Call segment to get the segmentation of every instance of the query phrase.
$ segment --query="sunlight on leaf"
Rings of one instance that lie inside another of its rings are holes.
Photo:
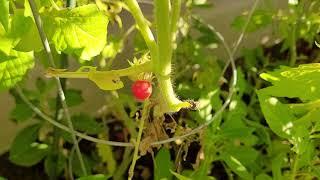
[[[74,54],[85,60],[89,60],[93,57],[98,55],[102,51],[105,46],[106,42],[107,32],[108,18],[104,14],[98,10],[97,6],[93,4],[89,4],[72,9],[73,10],[66,9],[59,11],[44,12],[42,15],[44,24],[44,28],[49,38],[51,43],[53,43],[55,47],[58,52],[63,52],[67,53]]]

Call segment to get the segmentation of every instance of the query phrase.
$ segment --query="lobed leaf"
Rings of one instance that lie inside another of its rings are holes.
[[[105,46],[106,42],[107,32],[108,18],[101,12],[99,10],[95,4],[89,4],[69,10],[70,9],[66,9],[58,11],[43,12],[42,15],[44,24],[44,28],[50,41],[55,47],[58,52],[63,52],[76,55],[80,57],[80,59],[89,60],[93,57],[98,55],[102,51]]]

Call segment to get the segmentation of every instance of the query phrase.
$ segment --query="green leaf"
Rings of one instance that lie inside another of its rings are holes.
[[[179,180],[192,180],[192,179],[177,173],[171,170],[169,171]]]
[[[279,97],[300,98],[302,102],[313,100],[320,99],[320,63],[313,63],[309,64],[300,65],[294,68],[290,68],[285,66],[280,66],[280,68],[272,72],[264,73],[260,75],[261,78],[272,83],[273,86],[269,87],[264,90],[268,94]],[[289,89],[294,89],[294,91],[292,90]]]
[[[255,180],[272,180],[272,178],[266,174],[258,174],[260,175],[256,176]]]
[[[78,157],[76,154],[74,154],[72,160],[72,168],[73,172],[76,176],[80,177],[84,176]],[[82,155],[82,156],[84,163],[87,173],[87,174],[91,174],[93,165],[94,165],[92,161],[87,155],[83,154]]]
[[[34,66],[33,53],[31,52],[26,53],[24,52],[20,52],[12,50],[10,53],[10,57],[0,53],[0,90],[10,88],[14,86],[17,82],[21,81],[23,77],[26,73],[28,69],[32,68]]]
[[[0,180],[7,180],[7,179],[1,176],[0,175]]]
[[[0,34],[0,54],[4,53],[5,55],[9,55],[11,50],[12,50],[13,44],[14,43],[13,39],[12,39],[1,34],[1,31]],[[2,61],[4,61],[0,59],[0,63]]]
[[[8,31],[9,25],[9,0],[0,0],[0,22],[6,31]]]
[[[72,89],[68,89],[65,93],[66,101],[68,105],[68,106],[72,107],[73,106],[80,105],[83,101],[84,103],[84,100],[82,96],[81,95],[82,92],[80,90]]]
[[[269,11],[265,10],[256,10],[253,14],[247,28],[247,32],[253,32],[258,30],[264,28],[272,23],[272,17],[273,13]],[[248,12],[247,12],[242,15],[235,18],[233,21],[231,26],[237,30],[240,31],[243,29],[246,24],[248,20]]]
[[[43,144],[36,142],[38,136],[38,132],[40,127],[40,124],[35,124],[24,129],[18,133],[13,142],[10,149],[9,159],[14,163],[21,166],[31,166],[36,164],[42,160],[47,154],[49,150],[49,146],[47,144]]]
[[[66,9],[58,11],[54,11],[46,12],[42,13],[43,20],[44,24],[44,28],[51,43],[53,43],[55,47],[58,52],[63,52],[76,55],[85,60],[89,60],[93,57],[98,55],[102,51],[105,46],[106,42],[107,32],[108,18],[104,14],[98,10],[97,6],[93,4],[83,6],[72,9]]]
[[[19,123],[20,122],[22,122],[31,118],[34,114],[33,110],[26,104],[24,103],[20,104],[16,104],[15,108],[11,111],[10,116],[10,118]]]
[[[95,174],[97,175],[92,175],[84,177],[79,178],[76,180],[106,180],[110,178],[112,176],[106,176],[102,174]]]
[[[257,93],[259,98],[261,108],[265,118],[270,128],[279,136],[285,138],[290,138],[292,135],[293,121],[295,121],[296,117],[291,113],[289,107],[280,102],[278,98],[267,96],[261,91]]]
[[[250,174],[245,166],[237,159],[233,156],[226,153],[225,153],[223,157],[223,159],[226,163],[231,169],[233,171],[242,178],[247,180],[251,180],[253,179],[252,174]]]
[[[157,154],[155,158],[155,162],[154,177],[155,180],[167,179],[168,180],[172,179],[172,173],[170,172],[173,166],[173,164],[171,161],[170,153],[168,149],[164,148],[161,148],[159,152]]]
[[[72,118],[71,118],[75,129],[81,131],[83,131],[88,134],[97,134],[103,131],[103,129],[102,125],[98,123],[91,117],[85,114],[81,113],[82,114],[72,116]]]
[[[18,51],[28,52],[30,51],[34,51],[38,52],[44,49],[37,29],[35,24],[32,22],[28,28],[24,28],[24,33],[20,39],[19,44],[18,42],[14,49]]]

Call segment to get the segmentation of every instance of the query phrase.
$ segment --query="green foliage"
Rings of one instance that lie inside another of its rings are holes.
[[[63,172],[64,166],[66,162],[67,159],[66,158],[63,154],[59,153],[57,157],[58,158],[53,158],[56,156],[47,156],[44,161],[44,164],[45,172],[49,175],[53,173],[52,171],[57,171],[55,172],[58,176],[59,175]]]
[[[8,31],[9,25],[9,1],[7,0],[1,0],[0,3],[0,10],[2,13],[0,15],[0,22],[6,31]]]
[[[18,165],[25,166],[30,166],[34,165],[38,163],[46,156],[49,151],[50,147],[46,144],[37,142],[38,133],[40,126],[40,124],[35,124],[24,129],[16,136],[11,146],[9,160]]]
[[[106,176],[102,174],[95,174],[97,175],[92,175],[79,178],[76,180],[105,180],[110,178],[110,176]]]
[[[99,11],[96,5],[90,4],[91,5],[86,5],[69,10],[68,9],[57,11],[53,10],[48,12],[43,12],[42,16],[44,23],[44,28],[50,40],[54,45],[58,53],[59,52],[63,52],[77,55],[80,59],[89,60],[93,57],[98,55],[103,49],[106,43],[107,30],[108,18]]]
[[[248,31],[246,32],[253,32],[266,27],[271,24],[273,19],[272,20],[273,13],[268,10],[257,10],[253,13],[252,17],[251,21],[250,21],[246,30]],[[241,31],[244,27],[246,24],[248,17],[248,12],[245,12],[244,14],[235,18],[231,25],[234,28],[239,31]]]
[[[80,90],[72,89],[68,89],[65,93],[66,99],[66,103],[67,101],[68,106],[73,107],[71,106],[76,106],[80,104],[85,101],[84,100],[82,96],[81,97],[81,92]]]
[[[12,87],[18,82],[22,80],[24,76],[28,69],[32,68],[34,65],[33,57],[32,53],[28,52],[20,52],[12,50],[11,50],[9,54],[8,55],[4,55],[4,54],[0,52],[0,90],[7,89]]]
[[[172,179],[172,173],[170,172],[173,166],[172,161],[171,163],[170,153],[168,149],[162,148],[157,154],[155,158],[155,162],[154,177],[155,180],[168,180]]]
[[[245,34],[272,26],[281,42],[270,47],[260,46],[253,49],[241,49],[241,57],[237,59],[237,83],[229,105],[220,115],[215,116],[229,96],[228,86],[232,80],[230,68],[224,68],[226,60],[214,56],[214,49],[221,48],[221,35],[198,15],[194,9],[212,7],[208,0],[186,0],[183,14],[177,22],[178,33],[170,31],[175,22],[171,17],[177,1],[156,0],[154,4],[156,21],[150,24],[140,12],[139,5],[135,0],[116,1],[112,0],[100,1],[77,1],[75,8],[65,8],[66,1],[36,0],[43,26],[38,29],[35,18],[27,0],[10,1],[0,0],[0,90],[11,89],[10,93],[14,96],[16,104],[9,117],[19,123],[32,119],[38,123],[28,127],[19,132],[12,144],[9,158],[13,163],[23,166],[31,166],[43,161],[45,172],[52,178],[57,177],[62,179],[65,174],[77,176],[79,180],[120,179],[125,176],[132,157],[132,149],[128,147],[123,149],[101,144],[84,147],[89,142],[78,139],[87,173],[82,171],[81,164],[74,145],[76,143],[69,132],[56,128],[42,119],[38,110],[25,103],[21,98],[20,90],[27,99],[49,117],[66,126],[69,124],[56,92],[54,80],[38,78],[30,88],[26,89],[22,82],[16,91],[14,86],[22,81],[28,70],[34,67],[34,56],[43,66],[48,67],[47,56],[40,39],[38,30],[44,30],[50,44],[54,61],[60,69],[49,68],[46,72],[47,76],[66,78],[86,78],[92,81],[102,90],[112,90],[107,93],[106,105],[99,109],[99,115],[94,117],[81,112],[70,111],[71,121],[75,130],[85,136],[92,136],[102,140],[131,142],[142,153],[155,151],[153,174],[154,179],[179,179],[183,180],[194,179],[254,179],[258,180],[283,179],[320,179],[319,157],[319,138],[320,124],[318,120],[320,113],[320,65],[316,59],[320,54],[312,48],[320,31],[319,15],[320,1],[290,1],[287,10],[261,6],[259,10],[255,10],[251,19],[248,23],[248,12],[236,17],[231,26],[240,32],[248,24]],[[138,136],[137,125],[141,120],[141,103],[136,101],[124,86],[130,84],[125,79],[121,78],[126,76],[133,81],[140,78],[151,80],[155,91],[150,99],[150,111],[142,131],[142,140],[134,141]],[[128,68],[113,70],[114,62],[131,52],[126,50],[126,45],[130,43],[131,33],[135,28],[139,31],[132,36],[134,54],[132,66]],[[68,83],[61,83],[65,91],[65,99],[69,108],[81,105],[84,101],[80,90],[72,89]],[[202,129],[199,134],[179,139],[167,146],[152,146],[152,142],[181,135],[212,120],[210,125]],[[137,26],[126,30],[120,17],[123,8],[128,10],[137,22]],[[149,178],[151,167],[145,168],[142,158],[137,161],[134,178]],[[197,111],[181,111],[164,115],[165,112],[176,112],[182,107],[190,107],[190,102],[181,102],[172,89],[177,89],[178,96],[199,102]],[[66,63],[71,55],[77,60],[75,66],[84,65],[74,72],[67,71]],[[284,60],[294,58],[292,66],[296,63],[310,63],[295,67],[287,67]],[[119,33],[109,34],[107,43],[107,30],[109,21]],[[158,72],[165,72],[172,74],[172,78],[166,75],[161,76]],[[175,62],[171,73],[171,56]],[[172,43],[174,35],[181,35]],[[157,37],[153,37],[152,32],[158,32]]]
[[[88,134],[97,134],[102,132],[103,131],[103,127],[92,118],[89,116],[85,114],[78,114],[80,115],[76,115],[72,116],[72,121],[75,129],[79,130],[80,131],[86,132]]]
[[[16,104],[15,108],[11,111],[10,115],[11,119],[19,123],[20,122],[26,121],[27,120],[31,118],[34,114],[33,110],[27,105],[24,103],[22,104]]]
[[[85,176],[83,172],[82,171],[79,160],[78,156],[74,156],[72,159],[72,171],[75,175],[79,177],[83,177]],[[91,174],[93,166],[93,161],[86,155],[82,154],[83,159],[86,170],[87,171],[86,174]]]

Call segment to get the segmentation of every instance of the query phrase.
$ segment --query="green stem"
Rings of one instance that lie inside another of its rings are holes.
[[[155,0],[155,12],[157,32],[158,46],[158,58],[154,63],[154,70],[159,83],[159,87],[161,94],[160,101],[160,109],[159,116],[163,113],[170,112],[174,112],[178,111],[182,108],[189,108],[191,105],[187,102],[181,102],[176,96],[173,89],[173,85],[170,78],[171,72],[172,48],[173,50],[172,43],[172,35],[173,31],[176,27],[176,22],[178,18],[180,10],[179,10],[181,2],[178,1],[173,4],[172,8],[176,8],[172,10],[172,20],[175,22],[171,23],[170,14],[170,0]]]
[[[75,72],[69,72],[61,71],[58,69],[48,69],[46,73],[46,76],[50,77],[69,78],[88,78],[89,74],[89,73],[93,73],[105,76],[113,76],[120,77],[133,75],[138,74],[142,72],[151,72],[152,70],[152,64],[150,61],[143,64],[137,65],[130,67],[122,69],[117,70],[103,71],[96,71],[95,68],[89,67],[88,66],[89,70],[88,72],[83,72],[80,70],[79,70]],[[80,68],[82,69],[87,68],[84,66]]]
[[[158,58],[154,65],[156,71],[155,73],[161,75],[159,76],[169,77],[171,73],[171,61],[172,49],[170,22],[170,13],[169,9],[170,5],[170,1],[168,0],[155,0],[155,14],[157,31],[158,51]]]
[[[295,180],[296,174],[296,173],[298,166],[299,155],[297,154],[295,158],[292,170],[291,180]]]
[[[54,126],[53,133],[53,145],[51,158],[52,158],[54,165],[53,165],[51,170],[49,176],[50,179],[53,180],[57,179],[58,174],[57,173],[57,164],[59,156],[59,135],[58,128]],[[56,99],[56,104],[55,121],[61,121],[62,117],[61,114],[61,110],[63,113],[63,110],[61,104],[61,99],[59,98],[59,94],[57,94]],[[67,55],[63,53],[61,56],[62,56],[61,61],[61,68],[66,68],[68,65],[68,57]],[[65,90],[66,88],[66,79],[62,79],[61,82],[62,89]]]
[[[55,65],[49,42],[45,33],[43,27],[42,21],[37,8],[36,3],[32,0],[28,0],[33,14],[40,37],[46,53],[48,57],[49,62],[52,67],[55,67]],[[68,125],[71,131],[74,132],[74,130],[69,111],[67,104],[65,100],[65,95],[61,85],[60,80],[59,78],[56,78],[56,82],[58,89],[58,93],[61,100],[62,107],[64,110]],[[83,172],[83,174],[86,174],[86,171],[83,160],[80,150],[75,133],[71,133],[74,144],[76,148],[76,152],[80,162],[81,168]]]
[[[127,147],[124,152],[123,159],[120,165],[118,166],[116,171],[113,176],[113,179],[122,179],[122,177],[127,170],[127,169],[131,162],[132,157],[131,154],[132,149],[131,147]]]
[[[150,51],[151,56],[152,60],[155,60],[157,57],[157,45],[156,43],[152,32],[148,25],[148,21],[146,19],[143,15],[141,10],[136,0],[124,0],[128,7],[138,26],[139,30],[141,33]]]
[[[171,30],[172,38],[172,42],[175,42],[176,38],[176,34],[178,26],[178,21],[180,16],[181,8],[181,0],[173,0],[172,5],[171,20],[170,24],[171,22]]]
[[[140,120],[139,129],[138,135],[135,143],[135,147],[133,157],[132,163],[129,169],[128,176],[129,174],[128,180],[131,180],[133,178],[135,165],[137,160],[139,159],[139,148],[143,131],[144,127],[144,122],[148,119],[149,111],[149,101],[146,101],[144,104],[143,110],[142,112],[142,116]]]
[[[298,25],[294,24],[291,30],[291,38],[290,53],[290,61],[289,65],[292,66],[294,66],[296,62],[297,58],[297,54],[296,41],[296,31],[297,27],[296,26]]]

